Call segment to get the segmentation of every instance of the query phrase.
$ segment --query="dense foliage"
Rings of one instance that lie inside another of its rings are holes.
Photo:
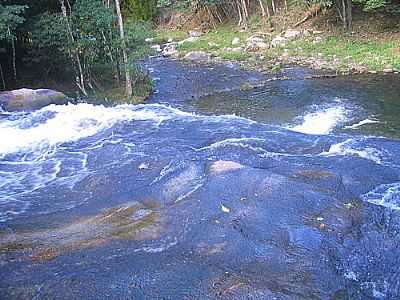
[[[137,62],[149,52],[144,39],[150,36],[151,27],[143,21],[155,20],[161,8],[189,9],[191,13],[198,13],[200,17],[209,16],[209,25],[235,19],[241,28],[246,29],[249,19],[253,13],[259,13],[268,20],[280,10],[285,10],[292,5],[302,12],[298,15],[313,15],[322,9],[333,8],[341,19],[346,30],[352,30],[352,12],[355,6],[367,12],[381,11],[400,15],[400,4],[398,0],[191,0],[34,0],[3,0],[0,5],[0,89],[9,89],[19,86],[36,78],[38,73],[43,81],[50,79],[73,82],[85,95],[88,90],[100,90],[110,84],[121,84],[129,79],[127,72],[133,73],[132,82],[144,80]],[[117,9],[117,5],[121,2],[121,9]],[[125,20],[122,25],[122,14]]]
[[[159,0],[157,4],[161,7],[188,8],[203,9],[209,13],[216,21],[220,21],[227,17],[237,19],[240,26],[246,27],[250,12],[259,11],[264,17],[269,17],[277,13],[278,10],[284,8],[285,10],[291,5],[296,5],[299,9],[310,10],[311,14],[317,8],[323,9],[330,8],[336,10],[346,30],[350,30],[352,25],[352,12],[355,6],[359,6],[362,10],[370,12],[377,11],[383,11],[394,14],[400,14],[400,2],[397,0],[196,0],[192,1],[186,0]]]
[[[117,84],[123,80],[126,68],[134,74],[133,81],[143,79],[136,62],[144,57],[149,51],[144,39],[149,36],[150,28],[145,23],[132,21],[125,24],[125,37],[121,38],[117,15],[114,1],[89,0],[65,0],[53,1],[39,0],[37,4],[33,1],[23,1],[19,4],[0,5],[0,54],[1,60],[0,67],[3,89],[16,87],[21,83],[25,83],[31,73],[33,77],[40,74],[42,80],[52,79],[64,81],[69,79],[74,82],[85,95],[90,90],[101,90],[108,86]],[[123,61],[124,51],[127,52],[127,61]],[[15,72],[15,76],[10,75]]]
[[[154,18],[157,14],[157,0],[125,0],[124,2],[124,6],[125,14],[132,17],[137,20],[147,21],[150,20],[154,19]]]

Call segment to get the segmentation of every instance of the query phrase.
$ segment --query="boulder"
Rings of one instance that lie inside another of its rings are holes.
[[[241,44],[240,43],[240,38],[239,37],[235,37],[232,41],[232,44],[233,46]]]
[[[289,29],[287,30],[286,30],[283,36],[285,38],[289,40],[294,40],[298,39],[302,37],[302,32],[297,30]]]
[[[312,30],[308,29],[305,29],[303,32],[303,36],[308,37],[312,36],[313,33]]]
[[[256,42],[254,43],[248,43],[246,46],[245,50],[249,52],[256,52],[264,50],[269,48],[269,45],[267,43],[263,42]]]
[[[203,35],[204,34],[198,31],[196,31],[192,30],[194,31],[189,31],[189,36],[192,37],[199,37]]]
[[[323,38],[318,36],[314,38],[313,43],[314,44],[321,43],[323,40]]]
[[[207,62],[211,60],[211,56],[210,54],[203,51],[193,51],[188,53],[187,53],[184,58],[187,60],[193,61],[196,62]]]
[[[363,74],[368,73],[368,68],[364,66],[356,65],[352,67],[352,71],[356,73]]]
[[[191,43],[196,41],[199,40],[199,37],[189,37],[183,40],[178,43],[180,45],[187,42]]]
[[[243,48],[239,47],[232,48],[228,47],[230,48],[224,48],[225,51],[232,52],[240,52],[244,49]]]
[[[271,46],[276,48],[277,47],[283,47],[287,44],[289,40],[287,38],[280,36],[276,36],[271,42]]]
[[[256,52],[270,48],[268,44],[264,42],[264,39],[258,36],[252,36],[247,39],[247,44],[245,50],[249,52]]]
[[[154,38],[146,38],[145,41],[147,43],[152,43],[154,40]]]
[[[158,45],[152,45],[151,48],[152,49],[156,51],[157,52],[162,52],[161,46],[157,44]]]
[[[252,36],[247,39],[247,43],[253,43],[264,42],[264,38],[260,37],[256,35],[254,36]]]
[[[0,94],[0,105],[4,110],[9,111],[30,111],[42,108],[46,106],[51,104],[55,104],[60,105],[68,103],[70,100],[67,96],[60,92],[48,89],[36,89],[38,90],[24,88],[19,90],[7,91]]]
[[[176,44],[174,43],[166,43],[162,51],[162,55],[167,57],[170,56],[177,54],[178,52],[176,48]]]

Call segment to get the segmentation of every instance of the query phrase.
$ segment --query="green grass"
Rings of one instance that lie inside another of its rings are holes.
[[[341,35],[332,35],[323,38],[321,42],[317,43],[313,43],[313,37],[307,38],[297,41],[291,42],[282,48],[275,48],[267,50],[265,54],[266,58],[272,59],[281,55],[286,48],[290,56],[305,57],[319,57],[327,62],[336,60],[335,65],[339,70],[348,68],[351,64],[365,66],[370,70],[381,71],[388,68],[400,69],[400,40],[386,41],[373,41],[366,39]],[[182,55],[190,51],[200,50],[208,52],[227,60],[241,61],[245,61],[252,55],[243,51],[239,52],[226,50],[228,48],[233,48],[244,45],[248,37],[259,28],[260,21],[258,17],[254,17],[251,23],[255,27],[247,32],[239,32],[235,26],[231,25],[225,25],[212,32],[206,33],[197,40],[193,42],[187,42],[177,46]],[[157,30],[155,40],[158,42],[166,42],[168,38],[172,38],[176,41],[180,41],[188,37],[187,33],[180,31]],[[240,45],[232,46],[232,40],[238,36],[240,39]]]
[[[154,43],[161,44],[165,43],[171,38],[175,41],[179,41],[184,39],[188,37],[188,35],[186,32],[178,30],[172,30],[164,28],[162,28],[155,31],[154,42]]]
[[[285,47],[291,55],[304,56],[315,56],[319,54],[326,60],[338,59],[342,65],[347,65],[351,62],[364,66],[371,70],[381,71],[386,68],[391,68],[400,69],[400,57],[399,53],[400,49],[400,41],[381,42],[375,41],[367,41],[340,36],[332,36],[325,39],[321,43],[313,44],[311,41],[303,40],[291,43]]]
[[[213,51],[220,50],[226,48],[232,48],[238,46],[232,46],[232,42],[234,38],[239,37],[241,42],[241,43],[245,43],[246,39],[249,34],[235,31],[233,27],[229,26],[221,26],[218,30],[207,33],[200,37],[197,41],[191,42],[186,42],[182,44],[177,48],[180,50],[189,51],[196,50]]]
[[[222,51],[218,53],[218,55],[219,57],[226,60],[237,61],[243,61],[247,60],[250,56],[248,53],[244,52],[234,52]]]

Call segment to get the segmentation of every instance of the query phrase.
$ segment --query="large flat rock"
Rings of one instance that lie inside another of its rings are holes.
[[[29,89],[23,88],[21,89],[0,93],[0,105],[4,110],[9,111],[29,111],[36,110],[51,104],[65,104],[70,100],[67,96],[60,92],[48,89]]]

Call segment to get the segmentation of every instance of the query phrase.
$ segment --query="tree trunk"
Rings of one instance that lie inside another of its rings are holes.
[[[79,76],[76,83],[79,88],[86,97],[88,95],[86,91],[83,70],[78,51],[75,51],[75,58],[78,66]],[[67,27],[67,30],[70,37],[72,43],[75,43],[75,39],[72,32],[68,18],[66,7],[64,1],[65,0],[59,0],[60,3],[63,16],[65,19]]]
[[[340,13],[341,11],[340,16],[341,17],[343,24],[344,31],[351,32],[352,26],[352,0],[341,0],[341,10],[339,7],[338,10]]]
[[[130,75],[126,45],[124,32],[123,21],[120,7],[120,3],[119,0],[115,0],[116,8],[117,15],[121,41],[122,45],[123,60],[125,69],[126,90],[126,96],[130,97],[131,95],[132,97],[132,83]]]
[[[347,12],[346,19],[347,19],[346,23],[347,31],[350,32],[351,32],[352,28],[352,20],[353,22],[352,15],[352,0],[346,0],[347,6]]]
[[[14,38],[11,34],[10,28],[8,28],[8,33],[11,39],[12,53],[12,61],[13,73],[14,77],[15,85],[17,85],[17,76],[16,59],[16,55],[15,42]]]
[[[266,17],[266,12],[264,7],[263,0],[259,0],[259,4],[261,9],[262,15],[264,17]]]
[[[272,8],[274,16],[276,13],[276,11],[275,0],[271,0]]]
[[[239,0],[234,1],[236,2],[237,10],[239,18],[238,25],[239,27],[242,26],[243,20],[242,15],[241,8]]]
[[[1,63],[0,64],[0,73],[2,81],[3,89],[4,90],[6,90],[6,85],[4,77],[3,69]]]

